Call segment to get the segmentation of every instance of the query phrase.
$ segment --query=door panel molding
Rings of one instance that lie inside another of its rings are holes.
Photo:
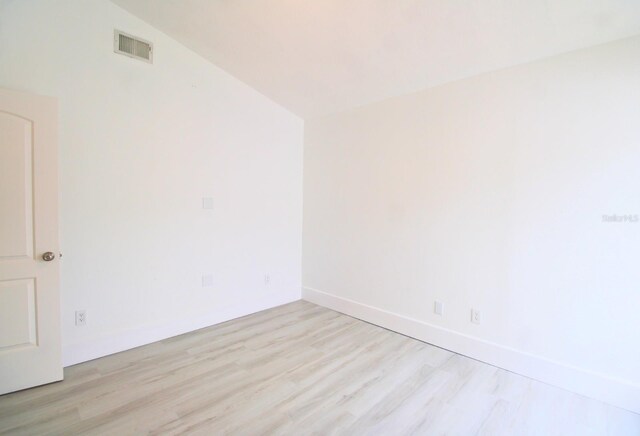
[[[58,190],[57,101],[52,98],[4,89],[0,89],[0,373],[0,394],[62,380],[59,279],[59,258],[44,262],[42,254],[49,251],[59,254],[58,225]]]

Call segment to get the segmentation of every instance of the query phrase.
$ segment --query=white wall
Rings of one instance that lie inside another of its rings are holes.
[[[58,97],[60,106],[60,187],[62,259],[62,307],[64,358],[68,365],[301,298],[300,277],[303,121],[107,0],[2,0],[0,7],[0,86]],[[113,28],[151,40],[156,45],[153,66],[113,53]],[[74,311],[85,308],[88,319],[86,327],[74,327]],[[214,287],[201,287],[201,276],[213,273]],[[214,197],[214,211],[202,210],[204,196]],[[271,274],[270,286],[264,286],[265,272]]]
[[[602,223],[602,214],[640,214],[640,37],[625,40],[471,78],[305,123],[303,266],[303,297],[469,355],[640,412],[640,223]],[[483,311],[481,325],[469,321],[472,306]],[[435,299],[445,302],[444,317],[433,315]]]

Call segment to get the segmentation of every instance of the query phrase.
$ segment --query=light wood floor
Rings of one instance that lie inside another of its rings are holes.
[[[394,435],[398,434],[579,435],[607,434],[640,435],[640,415],[600,403],[429,345],[306,302],[301,301],[142,347],[65,369],[65,381],[0,397],[0,434],[172,434],[183,433],[258,435],[268,434],[346,434]]]

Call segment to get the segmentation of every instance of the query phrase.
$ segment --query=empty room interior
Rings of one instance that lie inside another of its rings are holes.
[[[640,435],[640,0],[0,0],[0,435],[559,435]]]

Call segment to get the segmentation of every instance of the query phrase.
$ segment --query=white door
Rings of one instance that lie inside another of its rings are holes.
[[[57,157],[57,104],[55,99],[0,89],[0,394],[61,380],[63,376],[61,360],[59,282]]]

